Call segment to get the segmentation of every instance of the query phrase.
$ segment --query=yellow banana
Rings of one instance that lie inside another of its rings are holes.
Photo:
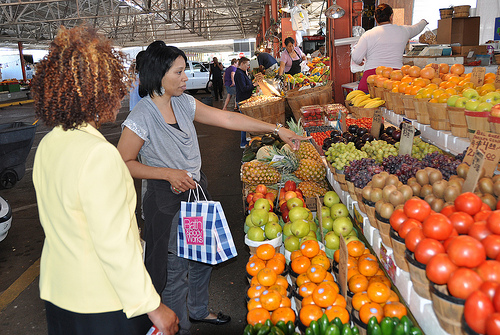
[[[355,90],[353,91],[352,91],[346,96],[346,100],[352,100],[359,95],[364,94],[366,94],[363,91],[359,90]]]
[[[372,99],[367,99],[362,101],[358,104],[357,108],[358,107],[363,107],[368,104],[376,100]]]
[[[370,99],[370,96],[368,95],[361,95],[357,97],[353,100],[353,104],[356,108],[357,107],[360,105],[358,104],[362,102],[362,101]]]
[[[374,100],[376,101],[372,101],[364,106],[364,108],[376,108],[382,106],[384,103],[385,105],[385,100]]]

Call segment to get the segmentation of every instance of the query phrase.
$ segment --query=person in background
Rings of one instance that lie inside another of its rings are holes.
[[[320,58],[325,56],[326,54],[326,49],[324,45],[321,45],[318,49],[311,54],[311,58],[319,57]]]
[[[178,319],[174,312],[161,302],[143,262],[142,251],[135,214],[136,194],[133,180],[117,149],[97,130],[103,123],[114,122],[132,80],[124,65],[125,55],[111,48],[111,41],[97,34],[96,30],[86,25],[70,29],[61,27],[50,47],[49,54],[37,65],[37,75],[33,78],[31,87],[36,115],[49,127],[54,127],[40,142],[35,155],[33,171],[33,181],[36,193],[39,216],[45,235],[40,268],[40,296],[45,303],[48,335],[97,335],[122,334],[145,335],[153,323],[165,334],[174,335],[178,330]]]
[[[304,60],[306,60],[306,56],[299,47],[295,46],[295,40],[291,37],[287,37],[285,40],[285,48],[281,54],[280,64],[278,72],[278,75],[281,76],[285,73],[288,74],[293,75],[301,72],[301,68],[300,63]]]
[[[208,181],[201,169],[201,155],[194,121],[205,124],[234,130],[264,133],[274,131],[296,150],[300,140],[306,139],[279,125],[274,125],[237,113],[230,112],[207,106],[185,92],[188,78],[185,72],[187,58],[182,50],[172,46],[167,46],[163,41],[156,41],[148,46],[141,67],[141,88],[147,93],[128,116],[122,125],[123,129],[117,148],[134,178],[147,179],[147,189],[144,199],[144,239],[146,243],[145,263],[157,292],[161,293],[164,302],[175,311],[179,318],[180,334],[189,334],[190,322],[203,322],[219,325],[229,322],[230,317],[221,313],[215,314],[208,311],[209,285],[212,265],[187,260],[176,255],[170,241],[172,232],[176,232],[181,201],[188,201],[189,191],[199,185],[210,200],[210,196],[207,190]],[[140,153],[141,163],[137,158]]]
[[[236,91],[236,104],[239,105],[239,103],[251,97],[253,92],[254,88],[257,84],[253,82],[249,77],[248,72],[249,67],[250,69],[250,60],[245,57],[241,57],[238,61],[238,67],[234,76]],[[248,142],[245,131],[241,131],[241,137],[240,148],[244,149]]]
[[[217,58],[215,56],[213,59],[213,63],[210,64],[209,81],[211,78],[212,82],[212,87],[214,91],[215,101],[219,101],[219,97],[222,101],[223,97],[222,95],[223,87],[223,81],[222,77],[223,65],[219,63]]]
[[[131,66],[131,71],[136,74],[136,79],[133,84],[129,94],[129,110],[131,111],[140,100],[141,98],[139,94],[139,79],[140,75],[139,74],[140,60],[144,52],[145,51],[140,51],[136,56],[135,60]]]
[[[400,69],[403,65],[403,56],[405,47],[410,38],[414,37],[422,31],[428,23],[424,18],[418,24],[399,26],[393,24],[393,9],[388,5],[382,2],[375,10],[375,18],[378,25],[365,33],[361,36],[351,53],[351,58],[353,62],[360,65],[364,65],[365,70],[358,86],[358,89],[368,93],[368,87],[366,81],[368,76],[375,74],[377,66],[384,66],[396,69]]]
[[[237,67],[236,68],[237,61],[234,57],[231,61],[231,65],[225,70],[223,78],[226,91],[227,94],[226,99],[224,105],[222,109],[227,111],[227,107],[230,101],[231,97],[235,95],[235,88],[234,77]],[[237,109],[236,105],[236,101],[235,104],[234,110],[236,110]]]
[[[269,76],[275,75],[274,71],[278,69],[278,63],[276,59],[271,55],[268,53],[262,52],[258,50],[255,53],[259,66],[259,70]]]

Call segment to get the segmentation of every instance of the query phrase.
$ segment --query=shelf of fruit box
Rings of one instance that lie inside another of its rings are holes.
[[[426,334],[441,335],[449,334],[442,329],[432,308],[432,301],[421,297],[415,291],[409,273],[400,269],[395,263],[392,248],[388,247],[383,244],[378,230],[372,227],[369,222],[368,217],[359,208],[357,201],[354,201],[348,192],[342,190],[339,184],[334,178],[332,173],[328,168],[327,173],[327,178],[330,184],[341,199],[342,203],[346,204],[351,216],[359,225],[368,243],[372,246],[373,250],[384,266],[392,281],[399,291],[416,320],[422,329]]]

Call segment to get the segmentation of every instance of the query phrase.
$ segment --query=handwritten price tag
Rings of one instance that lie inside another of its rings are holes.
[[[485,71],[486,71],[485,67],[474,67],[472,71],[471,82],[475,84],[476,88],[478,86],[482,86],[484,83]]]
[[[341,128],[342,132],[346,132],[347,128],[346,121],[346,113],[343,111],[339,112],[341,113]]]
[[[500,159],[500,134],[496,134],[477,130],[465,155],[464,162],[471,166],[475,155],[476,151],[481,150],[484,154],[484,159],[485,161],[483,166],[485,171],[485,177],[491,177],[496,169]]]
[[[474,192],[476,186],[478,182],[485,160],[485,153],[481,150],[477,150],[472,160],[472,163],[462,188],[462,192]]]
[[[372,120],[372,124],[371,133],[374,138],[379,139],[380,134],[380,130],[382,122],[382,111],[379,107],[376,111],[375,109],[374,115]]]
[[[402,123],[402,130],[400,142],[399,155],[407,155],[405,154],[411,155],[412,151],[413,142],[414,134],[414,127],[409,123],[404,122],[406,123]]]

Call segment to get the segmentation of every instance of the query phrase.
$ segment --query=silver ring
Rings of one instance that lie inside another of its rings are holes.
[[[193,177],[191,173],[189,172],[187,172],[187,174],[191,179]]]

